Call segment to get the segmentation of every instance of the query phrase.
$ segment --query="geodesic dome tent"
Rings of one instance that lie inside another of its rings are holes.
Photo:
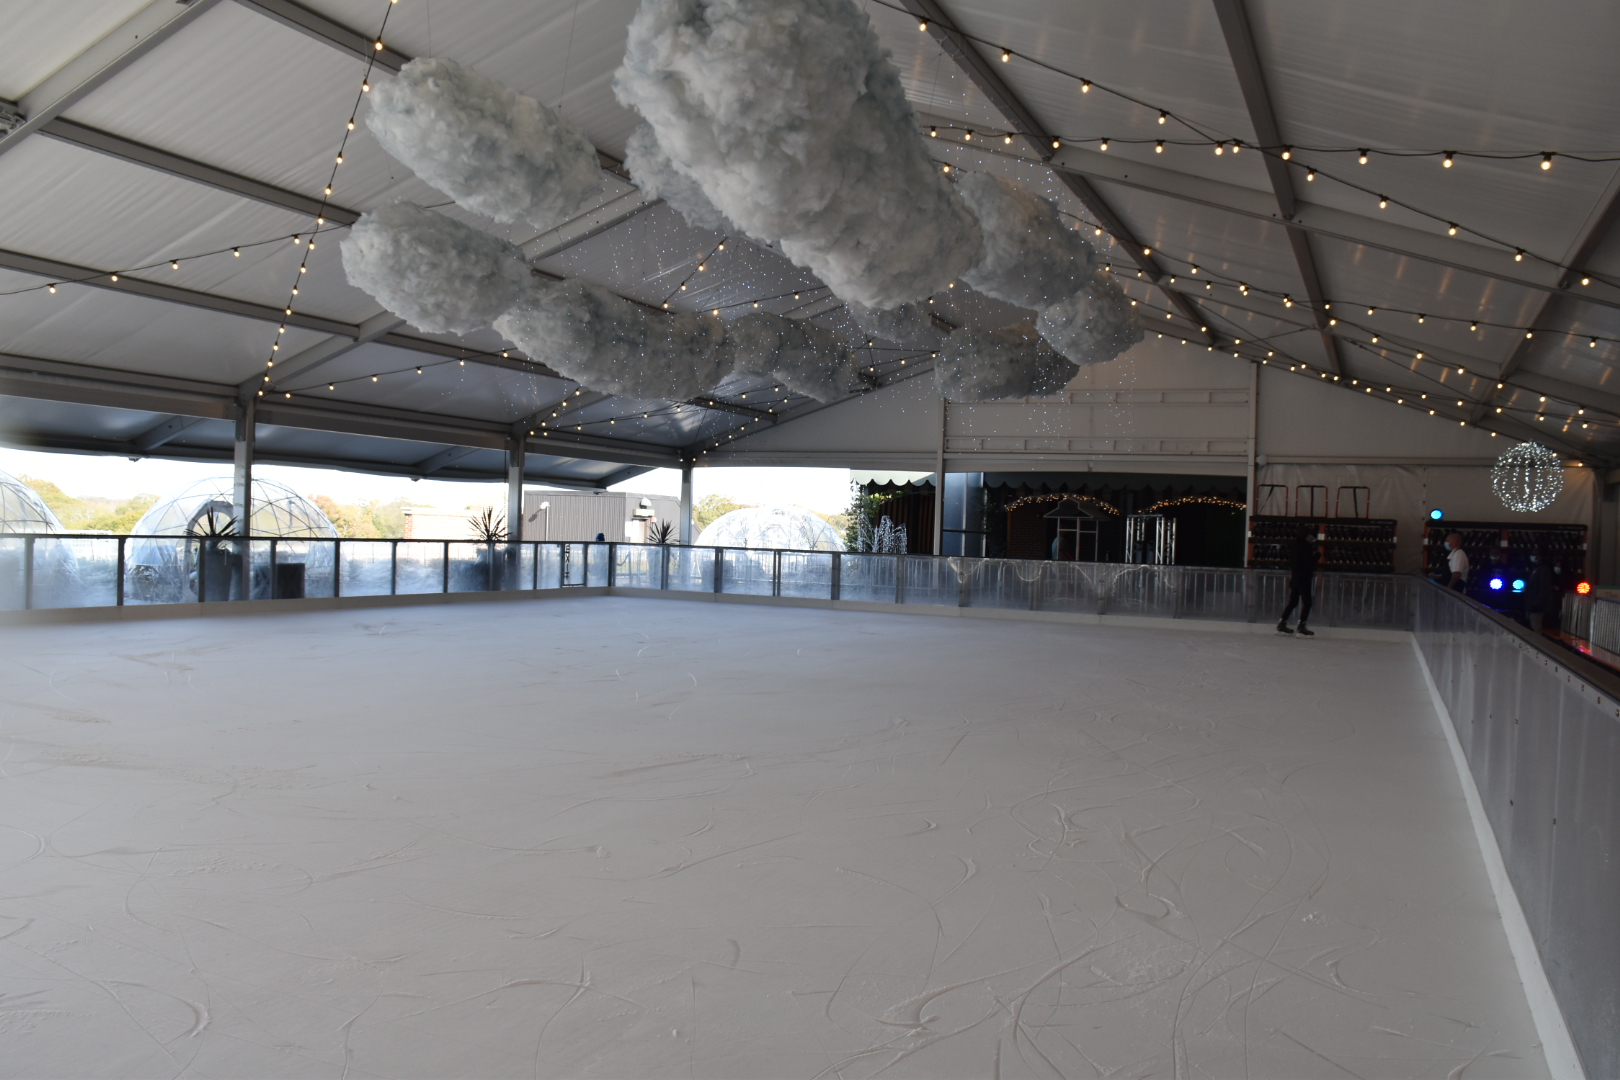
[[[0,471],[0,534],[65,532],[58,518],[31,488],[7,473]]]
[[[710,524],[695,541],[698,546],[835,551],[844,551],[844,545],[837,531],[825,520],[806,510],[795,507],[751,507],[730,512]]]
[[[233,520],[233,480],[228,475],[204,479],[153,505],[134,526],[128,554],[131,594],[136,599],[154,602],[176,602],[197,598],[198,562],[205,548],[218,554],[222,574],[240,574],[240,561],[223,558],[238,553],[238,540],[208,539],[212,535],[237,532]],[[277,544],[277,561],[282,564],[303,563],[306,580],[330,577],[335,563],[332,544],[307,542],[337,539],[337,530],[317,505],[285,486],[269,479],[253,480],[249,537],[290,541]],[[256,548],[252,595],[269,594],[267,560],[261,581]],[[210,598],[223,598],[230,579],[217,575],[207,590]]]

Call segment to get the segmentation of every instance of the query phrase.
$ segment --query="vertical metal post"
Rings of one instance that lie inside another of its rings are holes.
[[[591,544],[587,541],[583,546],[582,576],[581,587],[589,587],[590,581],[590,568]]]
[[[206,539],[198,539],[197,569],[197,597],[199,604],[206,600],[206,586],[208,555]]]
[[[33,608],[34,576],[35,537],[30,535],[24,537],[24,610]]]
[[[447,595],[450,593],[450,553],[449,542],[447,539],[443,544],[442,573],[442,592]]]
[[[526,459],[526,430],[519,430],[509,438],[506,453],[507,503],[506,521],[508,541],[514,542],[522,540],[523,512],[523,488]]]
[[[341,574],[342,570],[341,553],[341,539],[335,539],[333,543],[333,569],[334,577],[332,587],[332,595],[335,599],[341,595]]]
[[[540,544],[535,541],[532,545],[532,590],[539,591]]]
[[[1257,457],[1259,364],[1251,361],[1251,373],[1249,395],[1249,432],[1247,458],[1247,494],[1244,523],[1244,562],[1247,566],[1250,561],[1250,536],[1257,492]]]
[[[278,587],[277,583],[278,571],[278,539],[272,538],[270,542],[269,565],[269,597],[273,599],[277,598]]]
[[[608,587],[614,587],[616,583],[617,555],[617,542],[609,542],[608,547],[609,554],[608,563]]]
[[[660,588],[667,591],[669,587],[669,567],[671,551],[669,545],[663,545],[661,548],[662,555],[661,564]]]
[[[781,559],[782,553],[779,549],[773,552],[773,573],[772,582],[773,586],[772,597],[781,597]]]
[[[116,605],[122,607],[125,603],[126,547],[127,537],[120,535],[117,539],[116,598]]]
[[[251,596],[251,558],[252,476],[256,437],[256,397],[250,394],[242,400],[236,417],[233,447],[233,485],[232,512],[236,522],[236,532],[242,541],[239,562],[240,589],[239,598],[246,599]]]
[[[1047,571],[1047,566],[1044,562],[1039,565],[1035,576],[1030,585],[1030,596],[1028,609],[1032,611],[1038,610],[1040,595]]]
[[[831,601],[839,601],[841,597],[841,574],[842,552],[834,552],[832,565],[830,597]]]
[[[679,539],[682,546],[691,546],[693,539],[693,463],[689,459],[681,464],[680,520]]]
[[[895,556],[895,574],[896,578],[895,593],[895,604],[904,604],[905,590],[906,555],[899,554]]]
[[[570,545],[566,543],[558,544],[559,564],[559,577],[558,582],[559,588],[565,587],[566,583],[567,567],[568,557],[570,553]]]
[[[713,572],[713,591],[718,594],[723,592],[724,548],[716,547],[714,551]]]
[[[936,461],[932,540],[931,553],[936,556],[943,555],[943,524],[945,473],[945,459],[948,406],[946,399],[941,395],[940,402],[939,435]]]
[[[398,550],[399,540],[396,539],[391,541],[390,575],[390,595],[397,595]]]
[[[958,578],[958,607],[969,607],[970,593],[971,569],[968,557],[964,554],[961,558],[956,571]],[[964,540],[964,550],[966,545]]]

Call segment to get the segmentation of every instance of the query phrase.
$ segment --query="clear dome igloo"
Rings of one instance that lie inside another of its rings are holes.
[[[738,548],[844,551],[842,539],[833,526],[811,512],[795,507],[750,507],[729,512],[711,523],[695,541],[698,546]]]
[[[57,517],[32,489],[6,472],[0,471],[0,534],[64,532],[64,528]]]
[[[132,530],[128,559],[132,598],[152,602],[179,602],[197,599],[199,557],[209,560],[205,569],[207,599],[226,599],[241,595],[238,540],[203,539],[226,530],[226,521],[232,518],[233,479],[226,475],[201,480],[152,506]],[[306,541],[335,539],[338,534],[331,522],[315,504],[282,484],[263,479],[253,480],[249,533],[252,538],[278,538],[277,565],[303,564],[304,579],[330,578],[334,565],[334,545]],[[264,545],[263,567],[257,546],[251,595],[269,595],[268,545]]]

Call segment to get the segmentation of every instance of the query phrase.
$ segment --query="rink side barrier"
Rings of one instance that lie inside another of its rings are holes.
[[[620,543],[260,539],[215,538],[37,535],[0,537],[0,623],[30,624],[612,595],[1163,628],[1170,619],[1187,628],[1266,633],[1287,599],[1285,571],[780,550],[701,548]],[[1447,718],[1483,816],[1506,878],[1493,882],[1534,1009],[1538,968],[1555,1004],[1542,1001],[1536,1023],[1556,1067],[1561,1032],[1588,1076],[1620,1076],[1620,862],[1620,677],[1456,593],[1406,575],[1319,573],[1311,622],[1329,636],[1412,639]]]
[[[1520,966],[1551,1069],[1556,1076],[1620,1077],[1620,819],[1620,676],[1551,642],[1477,602],[1429,582],[1413,579],[1415,614],[1414,641],[1477,792],[1478,830],[1493,837],[1512,896],[1497,886],[1505,923]],[[1537,968],[1554,1002],[1538,1001]],[[1522,911],[1521,942],[1515,940],[1514,907]],[[1519,954],[1530,947],[1535,955],[1528,964]]]

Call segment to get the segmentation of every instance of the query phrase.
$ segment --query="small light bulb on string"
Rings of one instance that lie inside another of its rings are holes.
[[[1474,331],[1477,332],[1478,328],[1477,322],[1471,322],[1469,327],[1470,331]]]
[[[1316,177],[1316,171],[1312,168],[1308,169],[1306,177],[1307,181],[1313,181]]]
[[[1554,155],[1553,153],[1543,153],[1540,167],[1543,171],[1547,171],[1551,169]]]
[[[1598,339],[1594,337],[1590,340],[1588,348],[1595,348],[1598,343]]]
[[[1379,198],[1379,209],[1387,209],[1388,205],[1388,201],[1387,197],[1381,195]]]
[[[1291,308],[1293,306],[1293,302],[1290,296],[1286,295],[1283,298],[1285,308]]]
[[[334,189],[329,185],[324,188],[324,193],[328,196],[332,195]]]
[[[240,257],[241,253],[240,248],[233,248],[233,257]]]
[[[1004,137],[1004,145],[1010,145],[1013,140],[1011,134],[1005,134]]]
[[[1358,153],[1358,163],[1364,165],[1368,163],[1369,157],[1368,158],[1369,151],[1365,149],[1361,149]]]
[[[1008,63],[1012,58],[1012,54],[1008,51],[1004,49],[1001,54],[1001,61],[1004,63]]]
[[[57,288],[55,284],[50,284],[48,287],[49,293],[54,294],[57,292]]]
[[[371,87],[368,81],[362,83],[362,92],[370,92]]]
[[[116,283],[118,280],[118,275],[115,273],[110,275],[110,280]]]
[[[938,131],[937,127],[931,127],[929,131],[930,137],[938,138]]]
[[[1081,93],[1089,93],[1092,85],[1089,80],[1081,79]]]
[[[1105,153],[1108,149],[1109,143],[1108,139],[1105,138],[1100,141],[1099,150]]]
[[[1445,168],[1449,168],[1453,167],[1454,159],[1454,153],[1448,151],[1443,155],[1442,166]]]
[[[951,173],[951,167],[948,163],[942,166],[942,172],[946,174]]]
[[[1060,139],[1053,138],[1052,143],[1052,147],[1054,150],[1061,149],[1062,144]]]
[[[336,164],[342,165],[344,159],[341,153],[336,156],[335,160]]]
[[[353,121],[352,119],[347,122],[347,129],[352,131],[355,127],[354,119]]]
[[[1514,258],[1516,262],[1522,262],[1525,254],[1523,249],[1516,249]]]
[[[973,138],[973,134],[972,130],[965,130],[963,138],[963,142],[970,142]]]
[[[1158,123],[1161,125],[1167,124],[1168,114],[1164,111],[1160,111],[1158,115]]]
[[[1371,336],[1371,344],[1378,344],[1379,340],[1379,336],[1375,334]]]
[[[927,21],[919,21],[919,30],[922,32],[927,32],[929,25]]]
[[[1155,153],[1164,153],[1165,144],[1163,140],[1158,140],[1155,145]]]
[[[1582,286],[1588,286],[1591,280],[1589,276],[1583,276],[1580,282]]]

